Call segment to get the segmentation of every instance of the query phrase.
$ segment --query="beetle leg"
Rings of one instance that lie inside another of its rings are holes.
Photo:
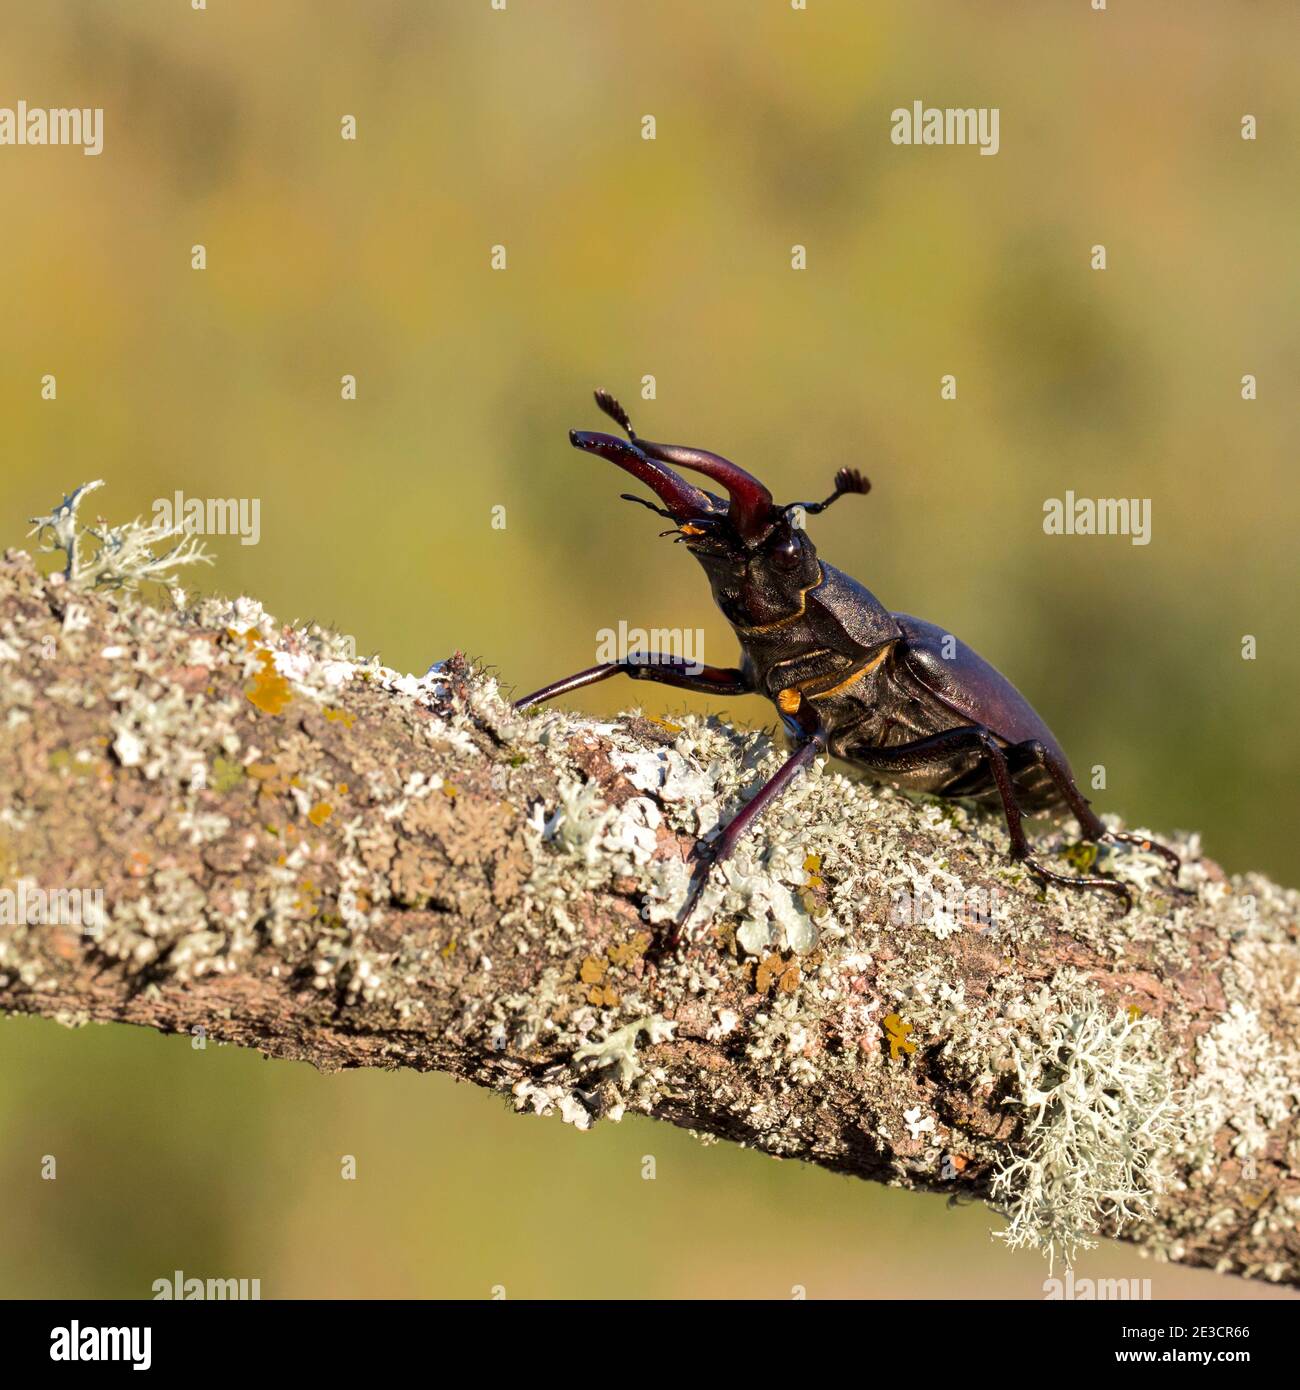
[[[1143,850],[1161,855],[1169,864],[1176,881],[1181,869],[1181,860],[1178,854],[1148,837],[1125,831],[1110,831],[1094,811],[1075,783],[1067,766],[1051,754],[1039,740],[1030,740],[1012,747],[1012,753],[1024,753],[1033,763],[1043,766],[1049,774],[1078,822],[1085,838],[1092,841],[1111,844],[1120,842],[1134,844]]]
[[[674,949],[680,941],[687,923],[697,905],[713,869],[729,857],[742,837],[768,806],[774,802],[817,756],[827,751],[827,731],[813,706],[793,691],[791,707],[783,707],[787,731],[800,742],[797,750],[731,820],[711,844],[697,843],[695,854],[696,864],[684,906],[678,915],[669,943]]]
[[[1023,826],[1023,816],[1015,797],[1005,752],[993,735],[985,726],[969,725],[955,728],[892,748],[854,747],[848,754],[852,761],[878,772],[903,771],[925,766],[965,750],[981,752],[1000,795],[1011,843],[1011,855],[1042,881],[1074,889],[1097,889],[1115,894],[1125,901],[1125,914],[1132,906],[1132,896],[1126,885],[1115,879],[1104,876],[1065,875],[1046,868],[1033,857]]]
[[[644,653],[634,653],[617,661],[604,663],[543,687],[515,702],[515,708],[521,711],[582,687],[599,682],[619,674],[698,692],[719,695],[739,695],[753,692],[753,685],[746,673],[737,668],[721,668],[697,665],[680,659],[667,659]]]

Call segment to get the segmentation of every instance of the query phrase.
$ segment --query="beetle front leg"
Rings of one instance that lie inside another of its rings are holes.
[[[978,752],[983,756],[1000,796],[1011,842],[1011,855],[1041,880],[1074,889],[1098,889],[1116,894],[1124,900],[1126,913],[1132,906],[1132,895],[1125,884],[1105,876],[1064,875],[1047,868],[1034,858],[1023,827],[1023,816],[1015,797],[1006,755],[994,735],[984,726],[970,725],[955,728],[892,748],[854,747],[849,755],[854,762],[886,775],[891,771],[907,771],[945,762],[963,751]]]
[[[753,693],[754,687],[748,675],[740,669],[699,666],[677,658],[667,659],[644,653],[635,653],[618,660],[593,667],[539,689],[515,702],[515,708],[522,711],[577,689],[602,681],[619,674],[706,694],[733,695]]]
[[[783,706],[787,731],[800,742],[797,750],[732,819],[710,845],[697,844],[695,856],[697,862],[684,906],[678,915],[669,944],[675,948],[682,938],[686,925],[699,901],[713,869],[730,856],[739,841],[757,819],[812,762],[817,755],[827,751],[827,732],[813,705],[797,696],[798,703],[792,707]]]
[[[1135,845],[1145,851],[1161,855],[1170,865],[1175,881],[1181,870],[1181,860],[1178,854],[1150,838],[1130,832],[1109,830],[1094,811],[1077,786],[1068,767],[1037,739],[1013,746],[1009,752],[1023,756],[1032,764],[1040,765],[1048,772],[1078,823],[1085,839],[1107,844],[1126,843]]]

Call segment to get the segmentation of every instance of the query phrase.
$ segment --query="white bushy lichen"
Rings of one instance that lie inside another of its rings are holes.
[[[1161,1183],[1158,1158],[1177,1141],[1184,1120],[1174,1094],[1156,1020],[1115,1008],[1070,972],[1060,972],[1049,989],[1041,989],[1010,1038],[1017,1091],[1012,1102],[1023,1114],[1022,1134],[1016,1148],[1002,1160],[992,1184],[993,1196],[1005,1209],[1009,1226],[997,1235],[1012,1247],[1031,1245],[1054,1257],[1059,1250],[1070,1263],[1077,1248],[1094,1245],[1093,1235],[1149,1216]]]
[[[1203,1174],[1209,1172],[1217,1160],[1213,1140],[1225,1126],[1232,1135],[1229,1151],[1235,1158],[1248,1161],[1266,1152],[1272,1138],[1300,1108],[1300,1086],[1297,1082],[1295,1049],[1286,1050],[1270,1035],[1257,1011],[1236,1000],[1214,1026],[1196,1042],[1196,1078],[1188,1093],[1188,1147]]]
[[[213,562],[200,541],[191,536],[184,525],[145,524],[139,519],[125,525],[98,530],[84,525],[77,514],[85,495],[103,486],[103,480],[94,480],[75,489],[46,516],[31,518],[32,532],[46,552],[62,552],[66,558],[63,576],[70,585],[87,588],[131,588],[143,581],[169,584],[175,570],[189,565]],[[82,548],[88,540],[96,544],[88,557]]]

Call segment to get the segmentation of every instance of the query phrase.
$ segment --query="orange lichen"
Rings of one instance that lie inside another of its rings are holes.
[[[630,965],[645,953],[651,943],[652,937],[650,932],[641,931],[634,934],[629,941],[617,944],[609,948],[607,954],[610,961],[614,966],[624,967]]]
[[[657,725],[672,733],[678,733],[682,731],[682,726],[652,715],[645,715],[644,717],[647,721]]]
[[[268,649],[263,647],[258,653],[263,666],[245,690],[246,698],[260,710],[273,715],[281,714],[292,700],[292,694],[287,680],[275,670],[274,654]]]
[[[581,981],[588,984],[597,984],[605,977],[606,963],[593,957],[586,957],[581,964],[579,974]]]
[[[907,1035],[913,1031],[913,1025],[906,1022],[895,1012],[884,1017],[883,1024],[888,1036],[891,1060],[896,1060],[901,1052],[912,1053],[916,1052],[916,1044],[908,1039]]]
[[[759,962],[755,979],[755,986],[758,993],[765,994],[775,985],[780,993],[792,993],[797,989],[801,973],[797,961],[785,962],[779,954],[771,953]]]
[[[325,719],[331,722],[342,722],[347,729],[351,729],[355,721],[355,715],[347,711],[327,706],[324,710]]]
[[[333,813],[333,807],[329,803],[321,802],[314,806],[308,813],[308,819],[318,828],[324,824]]]

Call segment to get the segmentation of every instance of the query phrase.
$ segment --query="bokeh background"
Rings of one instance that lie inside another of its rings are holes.
[[[1001,3],[742,0],[617,5],[548,0],[377,3],[139,0],[120,6],[3,1],[0,104],[104,106],[105,152],[0,147],[0,544],[80,480],[106,477],[98,509],[121,521],[174,494],[261,498],[261,544],[218,538],[202,587],[255,593],[279,616],[327,620],[402,670],[464,648],[521,691],[590,664],[601,627],[704,627],[706,659],[729,665],[734,649],[691,559],[657,539],[655,518],[616,500],[627,480],[566,447],[568,426],[600,427],[589,390],[608,385],[647,436],[716,448],[761,473],[779,498],[821,497],[841,464],[864,467],[876,489],[814,523],[820,550],[891,604],[946,625],[1011,674],[1052,724],[1079,769],[1108,768],[1099,806],[1155,828],[1196,827],[1224,866],[1296,881],[1297,502],[1297,25],[1292,3]],[[991,1243],[992,1214],[848,1181],[634,1119],[583,1135],[447,1079],[405,1073],[336,1075],[117,1027],[82,1031],[0,1019],[0,1294],[144,1296],[169,1273],[261,1278],[264,1296],[770,1296],[1041,1296],[1044,1264]],[[891,145],[889,112],[914,102],[1001,109],[1001,153]],[[1043,535],[1042,502],[1065,494],[1151,498],[1152,542]],[[1079,1274],[1152,1277],[1155,1297],[1258,1295],[1258,1288],[1148,1264],[1112,1245],[1083,1258]],[[681,709],[686,696],[610,685],[582,693],[585,708]],[[734,716],[769,723],[767,706],[737,700]],[[357,1155],[358,1181],[339,1180],[341,1154]],[[59,1157],[57,1182],[38,1179],[44,1153]],[[57,402],[39,399],[45,372],[58,376]],[[958,377],[957,401],[939,399],[942,374]],[[1259,400],[1241,400],[1242,374],[1258,377]]]

